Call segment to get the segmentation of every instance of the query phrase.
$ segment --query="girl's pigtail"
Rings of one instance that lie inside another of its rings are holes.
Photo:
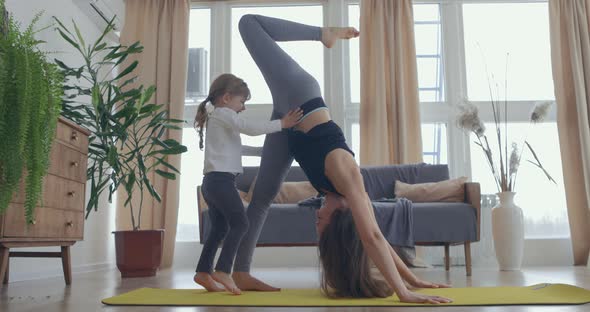
[[[208,103],[210,99],[208,96],[204,101],[199,104],[196,116],[195,115],[194,126],[197,130],[199,135],[199,146],[200,150],[203,150],[203,129],[204,129],[207,118],[207,111],[206,107],[207,101]]]

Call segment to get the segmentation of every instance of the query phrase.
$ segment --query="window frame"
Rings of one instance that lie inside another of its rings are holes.
[[[466,103],[467,90],[462,8],[462,4],[485,3],[547,3],[547,0],[414,0],[414,4],[440,4],[440,24],[441,30],[440,43],[442,47],[441,61],[444,91],[442,101],[420,103],[421,123],[446,123],[447,153],[448,164],[451,177],[466,176],[472,178],[469,135],[455,126],[456,105]],[[323,9],[323,25],[348,25],[348,5],[359,4],[358,0],[331,1],[321,0],[275,1],[252,0],[208,1],[191,0],[191,8],[211,8],[211,29],[210,78],[231,70],[231,13],[233,7],[257,6],[321,5]],[[338,44],[331,49],[324,49],[324,95],[334,121],[341,126],[348,142],[352,142],[352,124],[359,123],[360,103],[351,103],[350,92],[351,86],[349,60],[349,44]],[[536,101],[508,101],[511,111],[507,122],[528,122],[530,110]],[[251,105],[244,113],[247,118],[263,121],[271,117],[272,103]],[[481,119],[485,122],[494,122],[489,101],[471,101],[470,103],[478,107]],[[184,127],[192,127],[197,105],[185,105],[184,117],[187,122]],[[547,115],[546,122],[556,122],[555,108]]]
[[[236,7],[259,7],[280,6],[317,5],[322,6],[323,14],[323,25],[331,25],[342,24],[348,20],[348,11],[338,7],[344,7],[345,2],[317,0],[280,1],[248,0],[206,1],[192,0],[190,9],[205,8],[211,9],[211,38],[210,81],[222,73],[231,72],[231,17],[232,9]],[[348,68],[341,65],[338,67],[343,69],[343,74],[332,74],[333,70],[339,64],[343,64],[344,60],[348,60],[348,54],[337,46],[329,50],[324,48],[324,98],[330,109],[331,115],[335,122],[343,126],[343,106],[330,103],[341,103],[345,101],[338,90],[349,89],[345,77],[349,77]],[[248,106],[248,117],[261,121],[268,120],[272,112],[272,103],[262,103]],[[197,105],[185,105],[184,119],[189,122],[195,117]]]
[[[493,122],[493,115],[489,101],[467,101],[466,62],[464,44],[462,4],[491,3],[547,3],[543,0],[440,0],[436,1],[428,0],[413,0],[414,4],[440,4],[440,10],[443,80],[443,100],[435,102],[420,102],[421,123],[447,123],[448,164],[451,177],[466,176],[472,178],[469,135],[454,126],[455,122],[456,105],[469,103],[478,107],[481,119],[485,122]],[[531,109],[538,100],[529,101],[507,101],[512,110],[508,118],[508,122],[528,122]],[[347,141],[351,136],[351,124],[359,122],[360,103],[349,103],[345,110],[346,114],[346,131]],[[556,116],[555,109],[552,109],[544,122],[556,122]],[[348,0],[347,5],[360,4],[355,0]]]

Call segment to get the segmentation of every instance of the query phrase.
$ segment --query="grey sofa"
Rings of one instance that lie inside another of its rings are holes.
[[[415,245],[430,246],[445,246],[445,269],[449,271],[449,246],[463,244],[465,248],[466,273],[471,276],[471,266],[470,243],[480,241],[480,190],[479,183],[465,183],[465,199],[463,203],[413,203],[412,212]],[[258,242],[258,246],[313,246],[317,244],[317,237],[315,227],[315,209],[311,207],[301,206],[297,204],[272,204]],[[394,197],[394,186],[396,179],[409,184],[432,182],[436,182],[449,179],[448,165],[411,164],[413,165],[401,165],[366,167],[361,168],[366,190],[375,206],[394,206],[395,203],[374,201],[380,199]],[[244,167],[244,174],[237,176],[237,188],[247,193],[251,183],[258,173],[258,167]],[[199,205],[199,227],[201,243],[205,241],[210,225],[208,212]],[[285,181],[308,181],[301,168],[292,166]],[[197,189],[199,197],[201,192]]]

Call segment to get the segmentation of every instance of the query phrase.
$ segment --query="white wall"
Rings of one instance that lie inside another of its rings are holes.
[[[92,212],[85,223],[84,240],[75,244],[71,249],[72,263],[72,272],[77,272],[100,269],[112,266],[114,262],[114,242],[111,232],[114,228],[113,220],[114,208],[103,198],[100,202],[98,212]],[[38,24],[39,29],[53,23],[52,16],[56,16],[67,25],[71,25],[71,20],[75,19],[84,37],[93,40],[100,35],[99,28],[88,20],[79,7],[74,5],[74,0],[6,0],[6,7],[21,24],[22,29],[27,27],[35,14],[42,10],[46,11]],[[10,280],[14,281],[55,276],[62,276],[61,260],[57,258],[11,258],[10,263]],[[54,31],[53,27],[37,34],[37,38],[48,42],[41,48],[46,51],[57,52],[49,55],[50,59],[57,58],[70,65],[80,65],[82,60],[66,42]],[[18,249],[18,251],[58,251],[60,247],[54,248],[42,248]]]

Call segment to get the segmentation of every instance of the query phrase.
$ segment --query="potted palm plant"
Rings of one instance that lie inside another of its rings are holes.
[[[55,60],[67,76],[66,87],[67,99],[63,105],[63,115],[91,130],[87,176],[90,186],[90,196],[86,209],[86,218],[92,210],[97,210],[99,196],[107,191],[109,202],[117,190],[126,192],[127,197],[123,205],[129,208],[132,225],[132,231],[114,231],[117,257],[117,265],[123,277],[148,276],[155,275],[161,259],[164,232],[160,229],[152,230],[144,230],[140,229],[144,193],[161,202],[161,198],[150,177],[150,173],[155,173],[167,179],[175,179],[179,171],[167,161],[167,156],[184,153],[187,148],[174,139],[164,139],[167,131],[182,130],[176,125],[185,121],[168,118],[168,114],[163,105],[149,103],[155,91],[154,86],[145,87],[136,83],[136,77],[132,75],[138,65],[138,61],[134,61],[127,65],[125,61],[131,59],[132,55],[143,52],[139,41],[129,46],[109,45],[105,40],[105,36],[113,30],[113,22],[108,23],[101,36],[93,42],[86,43],[75,22],[71,31],[59,19],[55,18],[59,35],[77,51],[85,62],[79,67],[71,67],[59,60]],[[140,198],[134,201],[134,195]]]

